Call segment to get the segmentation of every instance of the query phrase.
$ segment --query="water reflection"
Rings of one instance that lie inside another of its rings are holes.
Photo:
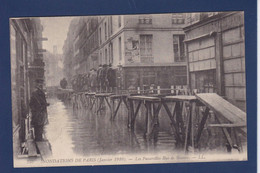
[[[164,118],[159,116],[160,120],[160,126],[156,131],[153,138],[148,140],[144,136],[145,129],[144,128],[144,119],[143,114],[140,113],[137,117],[136,122],[136,129],[134,134],[128,127],[128,117],[126,111],[123,107],[118,113],[114,121],[110,121],[110,113],[108,109],[104,109],[101,113],[97,114],[85,109],[74,108],[71,104],[66,103],[66,104],[57,99],[49,99],[50,105],[48,109],[49,119],[49,123],[46,127],[46,136],[52,146],[53,156],[68,156],[72,154],[79,155],[84,155],[117,154],[157,152],[166,151],[173,151],[175,147],[175,141],[169,127],[166,125],[170,122]]]

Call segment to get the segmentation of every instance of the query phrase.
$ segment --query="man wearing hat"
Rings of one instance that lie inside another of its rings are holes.
[[[34,128],[35,136],[35,141],[41,141],[43,140],[42,136],[44,127],[48,122],[47,113],[47,106],[49,106],[49,105],[46,100],[45,94],[43,90],[43,80],[41,79],[36,79],[35,82],[35,90],[32,92],[30,100],[30,107],[32,115],[32,119],[31,123]]]
[[[102,88],[101,85],[102,87],[101,83],[102,85],[102,76],[101,78],[102,74],[101,76],[102,69],[102,65],[100,64],[97,70],[97,81],[98,85],[97,83],[98,87],[98,91],[101,92]]]

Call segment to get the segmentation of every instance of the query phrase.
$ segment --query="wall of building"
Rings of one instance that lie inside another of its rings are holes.
[[[112,34],[118,33],[120,30],[124,28],[125,15],[115,15],[110,17],[112,17]]]
[[[63,56],[60,54],[48,52],[47,51],[44,55],[45,69],[45,75],[46,85],[47,87],[56,86],[60,86],[60,80],[62,80],[64,76],[63,73],[63,65],[62,60]]]
[[[86,57],[80,47],[80,43],[88,42],[84,36],[81,36],[82,30],[86,26],[82,20],[78,24],[77,34],[75,34],[74,43],[74,70],[77,74],[84,73],[84,68],[91,68],[100,64],[112,64],[113,68],[118,68],[118,66],[132,66],[130,65],[139,66],[147,65],[158,66],[174,66],[172,69],[184,68],[186,67],[184,51],[184,45],[182,48],[183,52],[181,60],[176,60],[176,56],[174,50],[173,36],[180,36],[184,40],[184,34],[182,27],[186,25],[186,15],[180,14],[162,14],[158,15],[132,15],[110,16],[101,16],[97,17],[98,22],[98,26],[95,31],[98,36],[98,50],[93,52],[94,56],[98,59],[95,63],[90,59],[94,59],[91,54]],[[144,44],[149,44],[150,47],[144,48]],[[150,73],[152,72],[146,70],[147,71],[141,74]],[[85,44],[86,48],[90,46],[90,44]],[[119,39],[121,39],[121,43],[119,43]]]
[[[112,16],[103,16],[99,17],[99,60],[100,64],[108,64],[112,62],[112,66],[116,68],[121,64],[123,67],[123,71],[121,71],[120,84],[124,89],[151,84],[156,84],[169,87],[173,84],[178,85],[187,85],[185,56],[183,54],[183,58],[182,62],[176,62],[173,49],[173,35],[181,35],[184,40],[184,33],[182,29],[186,21],[185,16],[181,15],[180,23],[176,23],[174,15],[170,14],[163,14],[161,15],[136,15]],[[181,77],[177,77],[169,78],[170,74],[159,74],[159,71],[165,68],[170,68],[169,73],[179,73],[176,71],[181,71]],[[144,44],[149,44],[149,53],[148,55],[144,54]],[[167,82],[159,81],[155,81],[148,77],[146,76],[153,76],[156,78],[162,78]],[[121,38],[121,45],[119,45],[119,38]],[[149,40],[144,43],[145,39]],[[167,66],[175,66],[173,67],[164,67]],[[147,67],[150,65],[155,67]],[[128,68],[124,68],[128,66],[132,66]],[[144,79],[144,82],[140,82]],[[111,49],[111,44],[113,48]],[[161,75],[160,77],[156,75]],[[183,82],[178,82],[182,80]],[[184,46],[183,51],[184,53]]]
[[[141,15],[117,16],[104,16],[99,18],[99,41],[100,45],[99,50],[100,64],[106,64],[110,63],[109,59],[111,59],[111,52],[109,43],[113,45],[113,66],[118,65],[119,63],[123,65],[134,62],[140,63],[140,52],[139,47],[133,51],[133,46],[132,42],[137,42],[137,46],[141,45],[140,44],[140,35],[145,33],[145,35],[149,34],[153,35],[153,43],[153,57],[157,57],[142,61],[145,63],[149,63],[151,60],[151,63],[172,63],[174,58],[173,51],[173,35],[185,35],[181,28],[185,24],[177,24],[173,22],[172,14],[163,14],[161,15],[153,15],[152,18],[153,24],[148,24],[138,23]],[[119,51],[119,37],[121,37],[121,46],[122,60],[120,60]],[[119,26],[119,20],[121,20],[121,26]],[[106,49],[108,53],[106,58]],[[185,19],[183,22],[185,23]]]
[[[165,31],[157,30],[159,31],[149,30],[141,30],[139,31],[126,31],[124,32],[125,40],[124,38],[125,45],[124,50],[125,48],[125,55],[124,53],[125,64],[132,64],[136,63],[138,64],[142,63],[149,64],[149,63],[154,64],[175,63],[173,49],[173,35],[184,35],[183,31]],[[141,45],[140,38],[141,35],[151,35],[152,39],[152,54],[151,59],[147,59],[147,60],[140,55],[140,49]],[[133,48],[133,42],[137,42],[137,48]]]
[[[186,25],[186,21],[185,18],[186,18],[185,14],[180,14],[180,13],[178,14],[183,16],[179,17],[178,17],[174,14],[159,14],[153,15],[149,14],[139,15],[128,15],[124,16],[124,27],[127,28],[136,28],[136,30],[144,28],[159,28],[163,29],[172,28],[180,29],[184,27]],[[179,19],[177,21],[177,23],[175,19]]]
[[[224,82],[225,90],[225,94],[229,100],[240,107],[244,110],[246,109],[246,95],[245,60],[245,48],[244,25],[244,16],[242,12],[241,13],[237,13],[227,17],[223,18],[221,23],[222,31],[222,44],[223,60]]]
[[[216,92],[221,95],[225,96],[232,103],[244,110],[246,109],[246,91],[245,68],[244,26],[244,19],[243,12],[228,12],[226,13],[222,13],[203,19],[192,25],[185,28],[186,35],[187,55],[188,54],[190,83],[192,89],[198,89],[202,92]]]
[[[69,51],[67,50],[71,48],[73,49],[73,54],[72,58],[71,63],[67,63],[72,65],[74,72],[72,76],[76,74],[80,74],[89,72],[91,68],[97,68],[99,59],[95,57],[97,57],[97,50],[99,45],[98,30],[98,22],[99,18],[95,16],[89,16],[85,17],[81,17],[77,20],[74,20],[69,30],[70,35],[67,36],[71,38],[67,43],[65,44],[69,46],[64,46],[64,53]],[[71,46],[69,42],[71,40],[72,44]],[[69,62],[68,58],[65,62]]]
[[[74,18],[71,22],[68,30],[67,37],[64,43],[63,50],[63,61],[64,69],[63,67],[64,73],[64,77],[67,79],[69,86],[73,76],[75,75],[75,71],[72,69],[74,68],[73,63],[74,52],[73,49],[73,42],[75,34],[76,26],[78,19],[76,18]]]
[[[123,89],[137,89],[138,86],[142,89],[146,89],[153,85],[155,89],[158,86],[163,89],[170,89],[172,85],[173,86],[187,86],[187,70],[185,65],[181,66],[182,65],[176,66],[165,66],[159,65],[161,66],[138,66],[124,67],[122,71],[122,80],[123,78],[122,85],[121,85]],[[161,93],[170,93],[170,90],[166,91],[161,91]]]
[[[116,37],[111,38],[107,44],[103,44],[99,49],[99,60],[100,64],[108,64],[110,63],[115,67],[120,64],[124,64],[125,61],[123,57],[125,52],[124,47],[125,43],[124,42],[124,34],[122,33],[118,35],[116,35]],[[119,38],[121,38],[121,60],[120,57],[120,52]],[[105,57],[106,53],[105,53],[107,49],[107,57]],[[110,46],[111,44],[113,45],[111,50]],[[112,50],[112,54],[111,52]],[[112,56],[113,54],[113,58]]]
[[[29,109],[28,105],[30,97],[30,95],[34,88],[33,82],[38,78],[44,79],[43,71],[44,69],[44,64],[42,61],[42,55],[39,51],[42,49],[42,45],[40,41],[42,37],[41,33],[42,31],[42,27],[39,19],[19,19],[10,19],[10,45],[11,65],[12,97],[12,116],[13,138],[13,144],[14,156],[20,153],[20,145],[25,139],[25,129],[23,128],[25,124],[24,120]]]

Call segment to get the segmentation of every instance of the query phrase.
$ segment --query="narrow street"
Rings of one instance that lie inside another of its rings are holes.
[[[73,109],[69,103],[65,103],[55,98],[48,99],[50,105],[48,108],[49,123],[46,127],[46,137],[50,142],[52,149],[53,157],[57,156],[60,157],[67,157],[73,153],[78,156],[117,154],[121,154],[147,152],[173,151],[174,143],[173,135],[166,131],[161,131],[158,133],[157,140],[147,142],[143,136],[144,133],[142,125],[142,120],[141,116],[137,122],[135,135],[133,134],[127,126],[127,116],[124,110],[120,110],[118,115],[114,122],[110,120],[110,116],[104,111],[100,114],[97,115],[88,110],[80,109]]]
[[[41,162],[37,166],[45,164],[55,166],[59,164],[67,166],[63,161],[67,159],[73,165],[120,164],[164,163],[201,161],[201,153],[206,153],[208,158],[204,161],[224,161],[231,152],[234,160],[247,160],[247,132],[245,54],[244,13],[238,10],[237,12],[223,12],[179,13],[97,16],[24,18],[11,20],[10,34],[12,87],[13,148],[15,160],[14,166],[28,166],[36,160]],[[80,158],[87,159],[96,156],[101,159],[111,159],[106,162],[78,162]],[[218,155],[225,155],[224,160],[216,155],[215,159],[211,153]],[[147,160],[142,157],[147,155],[151,156]],[[28,164],[22,163],[16,163],[29,160]],[[121,160],[121,155],[127,156]]]

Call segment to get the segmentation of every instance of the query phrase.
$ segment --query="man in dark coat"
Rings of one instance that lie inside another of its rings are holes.
[[[100,64],[98,69],[97,72],[97,79],[98,91],[101,92],[101,87],[102,89],[101,85],[102,81],[102,76],[101,78],[102,74],[101,76],[102,69],[102,65]]]
[[[91,92],[96,92],[97,82],[97,74],[96,69],[92,68],[94,69],[91,69],[90,76],[90,80]]]
[[[108,81],[107,80],[107,74],[108,68],[107,64],[104,64],[102,69],[101,72],[101,87],[103,92],[107,92]]]
[[[49,105],[46,100],[45,94],[43,91],[43,89],[42,80],[38,79],[37,81],[36,79],[36,88],[34,92],[33,90],[30,100],[30,107],[32,115],[32,118],[31,123],[34,128],[35,136],[35,141],[41,141],[43,140],[42,136],[44,127],[48,122],[47,111],[47,106]]]
[[[67,82],[66,78],[64,78],[60,81],[60,85],[62,89],[66,89],[68,83]]]
[[[112,64],[109,64],[109,67],[107,71],[107,79],[109,88],[109,92],[113,92],[114,87],[116,87],[116,71],[112,68]]]

